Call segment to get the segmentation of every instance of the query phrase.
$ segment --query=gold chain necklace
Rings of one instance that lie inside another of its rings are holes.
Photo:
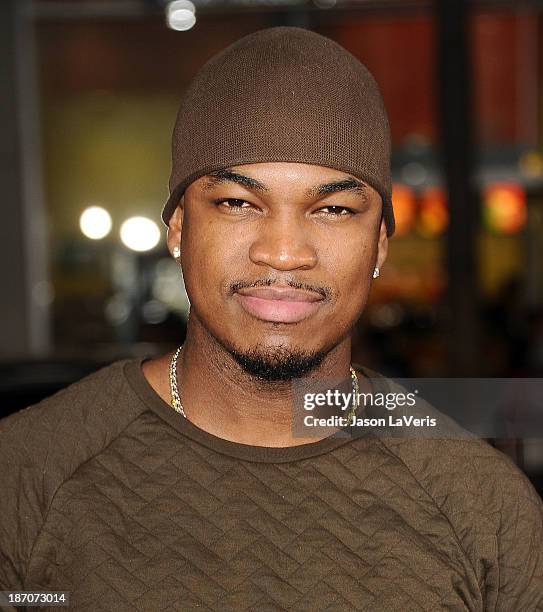
[[[178,389],[177,378],[177,361],[182,347],[179,347],[174,353],[171,360],[169,370],[170,394],[172,407],[185,418],[187,418],[183,407],[181,401]],[[359,382],[355,371],[351,365],[350,369],[353,391],[353,405],[346,417],[348,424],[355,415],[359,405]]]

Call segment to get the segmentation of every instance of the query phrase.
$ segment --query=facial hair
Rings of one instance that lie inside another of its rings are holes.
[[[241,352],[233,348],[228,349],[233,358],[247,373],[263,381],[285,381],[302,377],[321,364],[327,352],[323,351],[310,353],[297,349],[293,349],[281,346],[270,348],[258,347]]]

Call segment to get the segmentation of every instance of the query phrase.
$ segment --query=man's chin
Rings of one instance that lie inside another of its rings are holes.
[[[262,380],[269,381],[285,381],[302,377],[322,363],[327,351],[310,352],[283,346],[268,347],[258,346],[251,349],[228,348],[229,352],[240,366],[249,374]]]

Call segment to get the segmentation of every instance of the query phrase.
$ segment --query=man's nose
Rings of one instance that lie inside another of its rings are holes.
[[[265,265],[281,271],[300,269],[311,269],[317,264],[317,253],[309,238],[307,230],[302,221],[292,219],[291,215],[285,215],[280,218],[268,219],[261,225],[258,237],[252,243],[249,251],[249,255],[252,262],[258,265]]]

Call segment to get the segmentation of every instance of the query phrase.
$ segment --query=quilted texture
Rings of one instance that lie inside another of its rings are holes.
[[[0,503],[0,589],[70,590],[72,609],[85,611],[164,610],[375,610],[483,610],[518,611],[543,610],[543,504],[527,480],[507,457],[477,439],[438,440],[376,437],[334,438],[287,449],[251,447],[221,440],[193,426],[164,403],[146,383],[137,361],[118,362],[37,405],[0,421],[0,468],[4,485]]]

